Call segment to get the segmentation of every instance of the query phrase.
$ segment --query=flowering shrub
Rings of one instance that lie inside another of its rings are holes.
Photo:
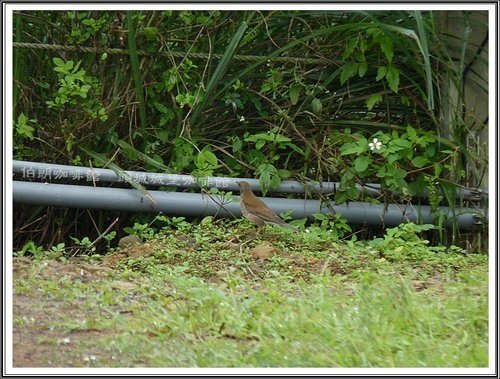
[[[358,133],[351,134],[352,140],[343,144],[340,148],[340,154],[348,159],[348,163],[341,177],[341,186],[336,194],[335,199],[339,204],[350,199],[358,199],[360,195],[359,191],[353,191],[356,177],[366,183],[380,181],[382,188],[392,192],[397,192],[404,196],[413,196],[424,189],[429,178],[436,177],[440,174],[446,162],[456,154],[450,150],[444,150],[438,151],[437,138],[434,133],[418,130],[408,124],[403,133],[395,131],[391,133],[377,132],[370,141]]]

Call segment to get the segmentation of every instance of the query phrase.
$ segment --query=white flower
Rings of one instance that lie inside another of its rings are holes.
[[[376,149],[376,150],[380,150],[382,147],[382,142],[377,139],[379,138],[375,138],[374,137],[373,142],[369,143],[369,146],[372,151]]]
[[[244,122],[245,120],[244,116],[240,116],[239,120],[240,122]]]

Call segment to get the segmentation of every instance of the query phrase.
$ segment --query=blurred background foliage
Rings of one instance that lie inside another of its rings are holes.
[[[421,203],[456,207],[466,205],[457,195],[457,189],[483,186],[487,167],[486,144],[480,141],[488,122],[467,105],[465,83],[472,78],[474,89],[487,97],[487,43],[471,38],[488,28],[470,12],[440,12],[396,11],[370,12],[310,11],[208,11],[19,11],[14,14],[14,42],[41,44],[33,48],[14,48],[14,159],[99,167],[91,152],[102,155],[125,170],[131,170],[259,178],[264,193],[271,192],[285,179],[340,182],[336,192],[323,198],[341,203],[353,201]],[[82,210],[45,209],[16,205],[16,243],[21,245],[31,238],[49,245],[66,238],[67,234],[82,236],[99,235],[117,213]],[[355,190],[355,184],[380,183],[383,189],[377,198]],[[450,33],[449,22],[460,22],[462,33]],[[120,228],[131,221],[122,215]],[[72,50],[55,45],[78,47]]]

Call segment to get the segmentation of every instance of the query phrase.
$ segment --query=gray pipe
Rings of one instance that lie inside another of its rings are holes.
[[[126,182],[123,178],[110,169],[93,168],[22,161],[13,161],[13,172],[21,175],[25,178],[33,178],[41,180],[67,179],[84,180],[92,182],[93,179],[100,182]],[[152,173],[133,171],[124,171],[134,180],[144,185],[159,186],[169,186],[185,188],[199,188],[196,177],[188,175]],[[308,188],[314,193],[328,194],[333,193],[341,185],[337,182],[323,182],[319,183],[309,182],[304,185],[298,181],[283,181],[275,192],[283,193],[304,194]],[[246,180],[253,190],[257,192],[261,191],[258,179],[253,179],[214,177],[203,177],[203,183],[210,188],[216,188],[226,191],[239,191],[237,181]],[[481,189],[474,190],[458,189],[457,196],[465,200],[479,201],[485,196]],[[365,191],[371,195],[376,196],[381,195],[380,184],[368,184],[364,186],[356,185],[358,191]],[[420,195],[425,196],[426,192]]]
[[[157,191],[148,191],[153,198],[157,205],[153,203],[136,190],[111,188],[14,181],[13,186],[13,196],[14,202],[19,203],[52,206],[101,209],[137,212],[161,212],[172,215],[195,216],[213,215],[226,217],[232,215],[240,218],[239,197],[235,196],[235,201],[220,205],[221,201],[217,197],[196,193],[192,193]],[[330,214],[339,212],[349,223],[356,224],[395,226],[403,222],[412,221],[418,223],[434,223],[434,217],[429,206],[375,205],[367,203],[351,203],[347,205],[335,205],[329,207],[317,200],[270,198],[261,199],[278,214],[293,209],[292,217],[297,219],[304,218],[312,218],[312,214],[317,213]],[[467,208],[456,209],[455,214],[459,229],[470,229],[475,225],[480,225],[483,216],[480,212]],[[451,219],[452,215],[451,209],[444,207],[440,207],[441,211]],[[449,220],[448,226],[452,225]]]

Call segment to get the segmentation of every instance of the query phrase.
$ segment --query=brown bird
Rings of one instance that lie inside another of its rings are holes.
[[[300,230],[295,227],[288,224],[279,217],[265,204],[258,198],[253,193],[248,182],[244,181],[237,182],[240,189],[241,196],[240,197],[240,205],[243,216],[255,224],[260,227],[266,224],[276,224],[281,226],[298,232]]]

